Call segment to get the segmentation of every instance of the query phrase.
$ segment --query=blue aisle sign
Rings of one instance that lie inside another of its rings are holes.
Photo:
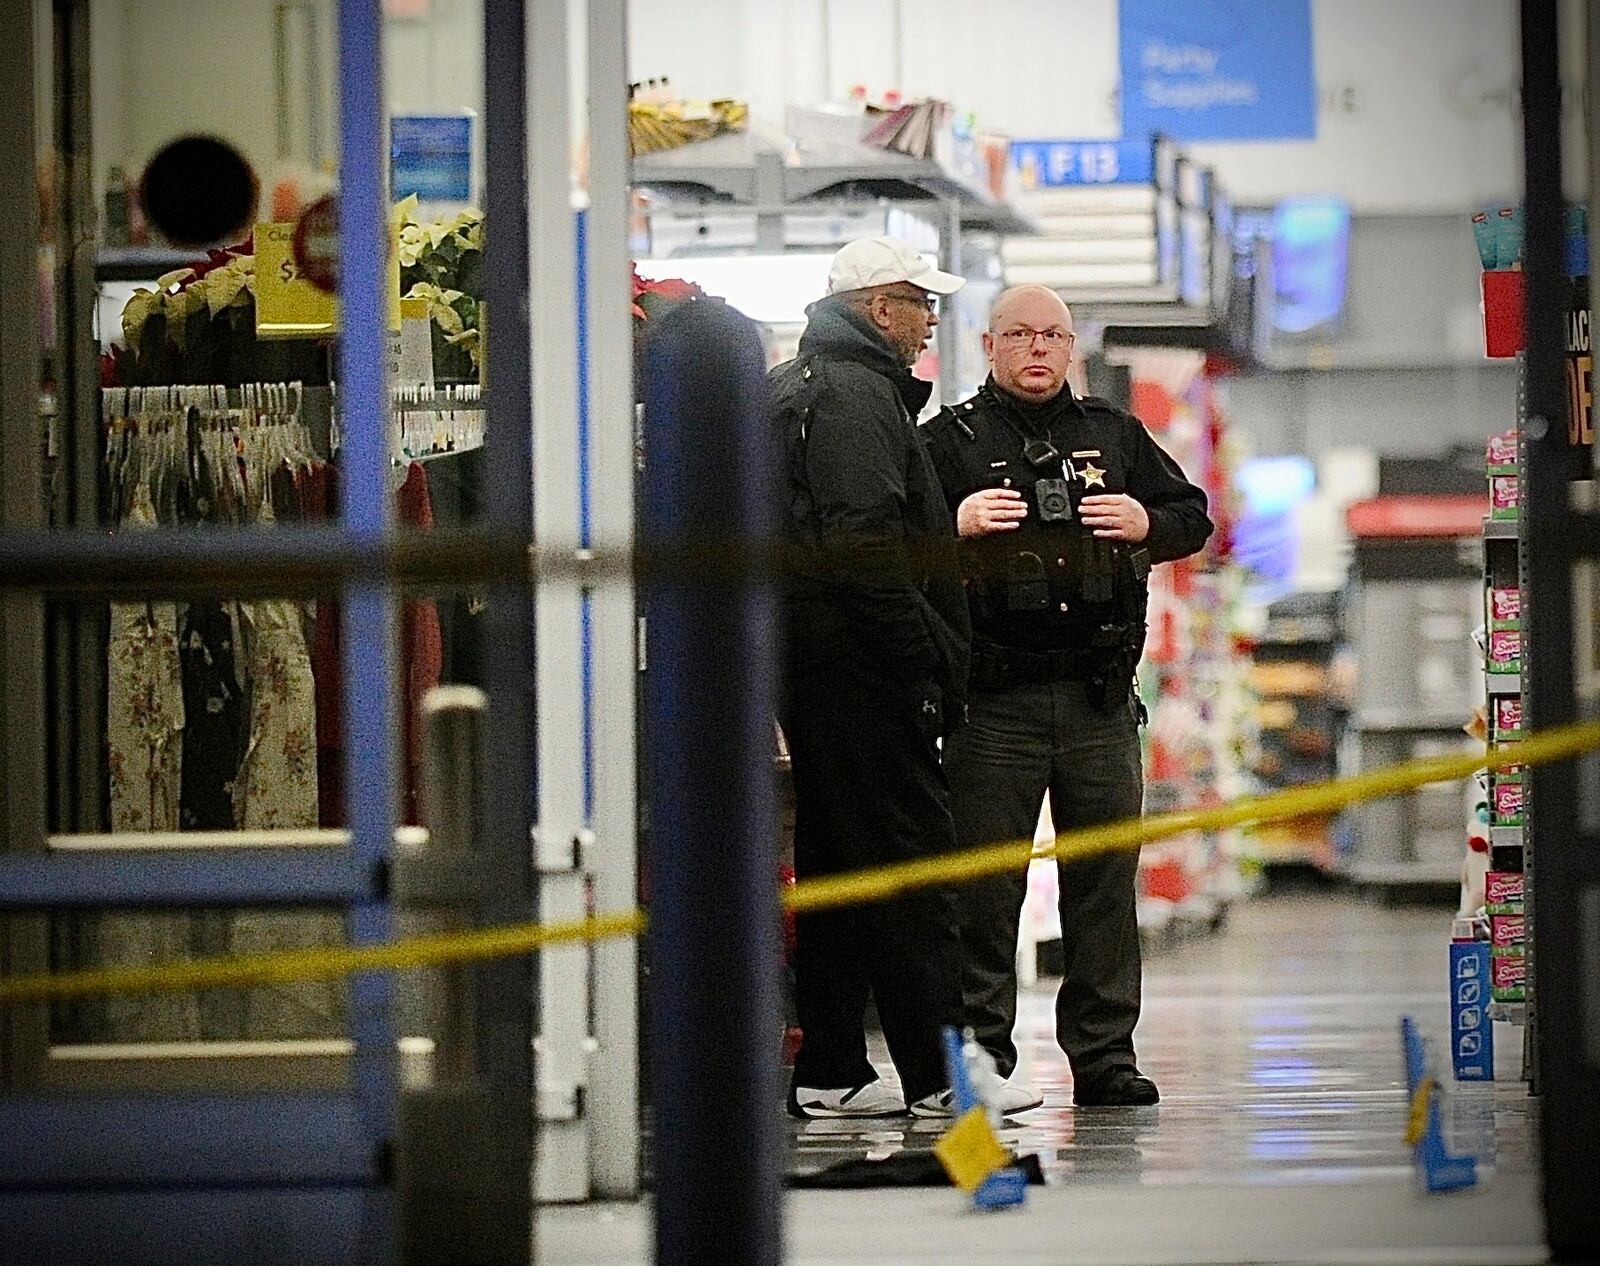
[[[1317,104],[1314,74],[1310,0],[1119,0],[1119,19],[1123,136],[1133,141],[1158,133],[1183,141],[1228,141],[1314,139]]]
[[[1450,945],[1451,1035],[1452,1066],[1456,1080],[1493,1080],[1493,1026],[1488,1014],[1490,998],[1490,947],[1486,941],[1455,942]]]
[[[1124,184],[1149,184],[1153,178],[1153,152],[1150,140],[1126,141],[1036,140],[1012,140],[1010,147],[1010,160],[1018,175],[1019,185],[1023,190],[1083,185]]]
[[[470,114],[396,115],[390,123],[391,165],[391,189],[393,198],[398,201],[415,193],[422,202],[469,202],[471,198],[472,151],[471,147],[472,119]]]

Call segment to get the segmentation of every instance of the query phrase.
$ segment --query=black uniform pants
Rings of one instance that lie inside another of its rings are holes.
[[[1081,681],[1024,684],[1000,691],[973,691],[968,722],[946,745],[945,764],[951,782],[958,841],[962,846],[1032,837],[1046,791],[1057,831],[1138,816],[1142,807],[1143,781],[1137,722],[1130,703],[1107,715],[1089,705]],[[1134,851],[1119,851],[1059,866],[1059,898],[1065,970],[1056,1005],[1057,1039],[1080,1082],[1114,1066],[1136,1063],[1132,1037],[1141,1006],[1141,958],[1135,906],[1138,859]],[[1026,891],[1026,874],[1020,869],[959,890],[965,1015],[979,1042],[993,1054],[1000,1072],[1009,1077],[1018,1059],[1012,1035],[1018,1003],[1015,964],[1021,908]]]
[[[795,869],[799,880],[948,851],[955,845],[948,786],[935,742],[940,717],[923,711],[907,686],[889,682],[858,663],[834,661],[826,669],[789,675],[782,721],[791,754],[795,797]],[[797,921],[794,966],[797,1018],[803,1035],[794,1066],[793,1085],[822,1089],[850,1088],[878,1079],[867,1056],[864,1013],[870,990],[908,1104],[946,1087],[941,1029],[961,1021],[959,944],[954,893],[930,888],[889,901],[800,916]]]

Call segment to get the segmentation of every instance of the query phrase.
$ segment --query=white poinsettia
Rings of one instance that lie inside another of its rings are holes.
[[[448,344],[464,346],[475,369],[480,368],[481,344],[481,334],[478,328],[469,328],[454,334],[446,334],[445,339]]]
[[[236,302],[242,302],[241,296],[253,293],[254,256],[239,256],[232,259],[226,264],[210,272],[195,285],[204,288],[204,297],[213,319]]]
[[[137,347],[144,324],[152,314],[160,312],[172,319],[175,313],[186,315],[186,306],[180,302],[175,306],[173,300],[182,300],[185,292],[173,290],[194,276],[193,268],[184,268],[167,272],[156,280],[154,289],[141,287],[136,289],[124,307],[121,319],[124,342],[128,347]]]
[[[448,338],[453,335],[460,335],[465,328],[463,319],[453,304],[462,297],[462,292],[457,290],[442,290],[437,286],[419,282],[412,286],[405,297],[427,301],[430,318]]]

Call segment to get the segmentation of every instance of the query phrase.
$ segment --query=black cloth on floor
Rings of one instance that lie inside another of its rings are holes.
[[[902,1151],[882,1159],[852,1158],[813,1172],[788,1175],[788,1186],[798,1189],[843,1189],[935,1187],[947,1187],[953,1185],[940,1162],[932,1151]],[[1009,1166],[1023,1170],[1028,1186],[1046,1185],[1038,1155],[1030,1154],[1011,1158]]]

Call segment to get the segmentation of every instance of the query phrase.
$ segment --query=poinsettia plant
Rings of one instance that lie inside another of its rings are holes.
[[[440,381],[476,381],[481,358],[479,306],[483,295],[484,214],[470,207],[448,221],[421,222],[416,218],[417,198],[414,194],[395,206],[402,296],[426,300],[433,327],[435,374]]]
[[[676,278],[652,279],[641,278],[635,265],[632,269],[632,313],[637,331],[641,323],[656,319],[685,302],[691,302],[709,297],[698,284]]]
[[[205,260],[159,277],[152,288],[138,287],[124,307],[121,320],[123,347],[111,362],[116,378],[125,385],[210,381],[231,383],[257,376],[254,322],[255,266],[252,238],[230,248],[210,251]]]

